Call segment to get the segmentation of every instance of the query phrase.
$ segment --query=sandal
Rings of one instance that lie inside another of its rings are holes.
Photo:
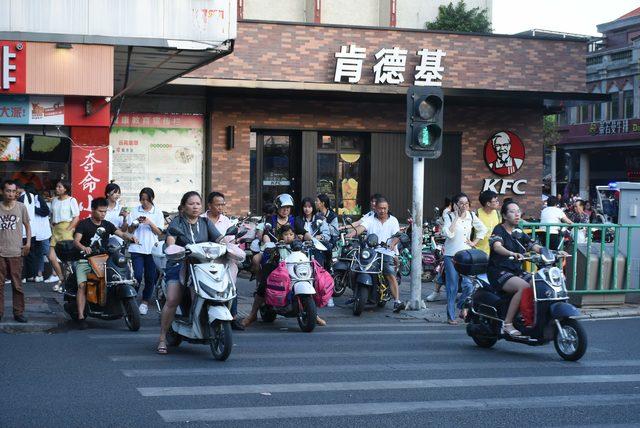
[[[520,331],[513,327],[513,324],[509,323],[510,324],[504,324],[503,327],[503,333],[504,333],[512,337],[519,337],[523,335]]]
[[[458,321],[456,320],[449,320],[446,322],[450,325],[458,325]]]
[[[160,341],[157,348],[157,353],[163,355],[167,354],[168,352],[166,343],[164,341]]]
[[[317,316],[316,320],[316,324],[319,326],[326,326],[326,321],[318,316]]]

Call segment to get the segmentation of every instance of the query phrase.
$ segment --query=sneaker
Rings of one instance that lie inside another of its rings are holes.
[[[59,279],[57,275],[54,274],[49,277],[49,278],[44,281],[46,283],[55,283],[59,281]]]
[[[334,307],[335,305],[334,300],[333,302],[333,298],[330,298],[330,299],[327,304],[328,307]]]
[[[235,319],[231,321],[231,326],[232,330],[240,331],[244,331],[245,329],[245,327],[239,319]]]
[[[57,284],[52,287],[54,288],[52,288],[54,292],[60,292],[61,290],[60,284]]]
[[[84,319],[78,319],[77,324],[77,328],[80,330],[85,330],[89,327],[87,321]]]
[[[11,280],[5,280],[4,284],[6,285],[10,285],[11,284]]]
[[[430,302],[437,301],[435,300],[440,300],[441,292],[438,292],[434,291],[426,297],[426,300]]]
[[[27,280],[26,282],[26,278],[23,278],[22,281],[23,284],[26,284]]]
[[[35,282],[35,277],[29,277],[31,278],[27,278],[26,281],[29,282]]]
[[[141,315],[147,315],[148,311],[148,305],[144,303],[141,303],[139,307],[139,311]]]
[[[38,283],[42,283],[44,280],[43,276],[36,276],[35,278],[35,282]]]
[[[406,306],[404,302],[395,302],[393,312],[396,313],[397,313],[405,309]]]

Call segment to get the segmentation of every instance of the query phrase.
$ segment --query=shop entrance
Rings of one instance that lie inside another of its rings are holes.
[[[257,131],[256,136],[255,159],[255,163],[252,162],[251,169],[252,182],[251,191],[251,211],[255,213],[261,213],[265,204],[271,203],[276,196],[283,193],[290,193],[296,202],[300,200],[300,159],[301,153],[300,132],[290,131]]]

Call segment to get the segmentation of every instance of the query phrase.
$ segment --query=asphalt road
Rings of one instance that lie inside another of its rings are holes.
[[[274,325],[258,325],[234,336],[236,345],[228,362],[213,361],[207,346],[183,344],[166,356],[156,355],[157,314],[147,315],[140,333],[128,333],[122,321],[107,322],[91,321],[92,329],[84,331],[69,330],[51,334],[0,335],[2,378],[0,385],[0,427],[157,426],[170,423],[182,426],[327,426],[495,426],[640,426],[640,344],[638,334],[640,319],[585,321],[590,343],[587,355],[578,363],[562,362],[551,345],[535,349],[501,341],[491,351],[477,348],[462,328],[364,313],[361,318],[349,317],[346,309],[337,308],[330,325],[308,334],[299,332],[294,320],[278,319]]]

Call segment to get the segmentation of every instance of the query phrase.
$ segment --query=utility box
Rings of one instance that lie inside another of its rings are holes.
[[[624,182],[614,183],[619,192],[619,202],[618,223],[621,225],[640,225],[640,183]],[[620,230],[619,251],[626,255],[628,234],[630,233],[631,244],[629,248],[630,278],[629,288],[634,289],[640,288],[640,228],[634,229],[624,229]]]

